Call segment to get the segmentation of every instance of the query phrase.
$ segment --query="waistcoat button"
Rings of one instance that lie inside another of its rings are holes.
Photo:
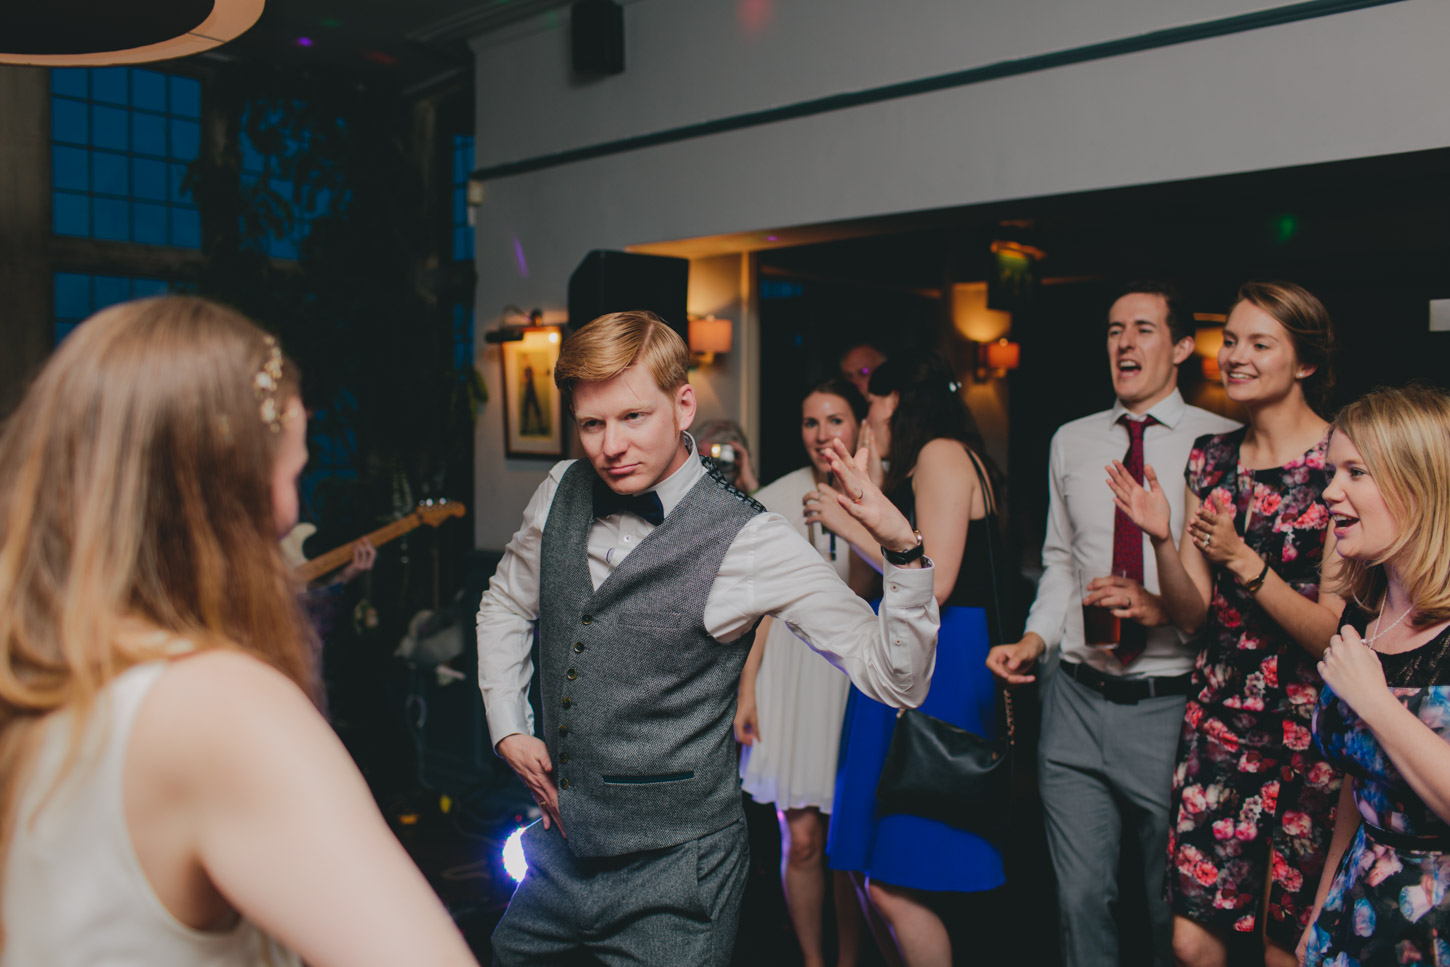
[[[571,681],[575,680],[577,677],[577,669],[570,668],[566,674],[566,678]]]
[[[565,736],[569,733],[569,729],[567,725],[561,724],[558,729],[558,735]]]
[[[584,625],[588,625],[592,622],[592,617],[586,614],[582,618],[582,622]]]
[[[566,696],[562,699],[562,704],[565,709],[571,708],[573,703],[571,698]]]
[[[562,778],[560,781],[560,788],[565,789],[569,788],[570,783],[568,778]]]
[[[574,651],[577,653],[582,653],[585,649],[585,645],[581,642],[575,642],[574,647]]]
[[[560,752],[558,757],[561,764],[566,764],[569,760],[569,756],[567,752]]]

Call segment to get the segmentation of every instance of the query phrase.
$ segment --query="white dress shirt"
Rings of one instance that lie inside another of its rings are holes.
[[[722,644],[736,641],[768,613],[785,622],[795,634],[847,674],[866,695],[892,706],[917,706],[925,699],[934,667],[939,615],[929,560],[920,570],[884,566],[884,594],[879,616],[840,579],[834,568],[779,514],[764,513],[744,524],[724,557],[704,607],[705,629]],[[523,525],[509,543],[478,612],[479,678],[492,744],[514,733],[533,734],[533,717],[527,695],[533,669],[530,651],[539,608],[542,535],[558,482],[574,460],[556,464],[525,507]],[[596,589],[655,526],[631,513],[624,512],[593,520],[587,539],[590,576]],[[682,466],[654,487],[667,516],[706,472],[688,435],[690,455]]]
[[[1119,400],[1113,408],[1065,424],[1052,436],[1050,455],[1050,505],[1042,557],[1044,571],[1025,628],[1041,636],[1050,651],[1058,647],[1064,659],[1092,666],[1103,673],[1127,678],[1177,676],[1192,670],[1194,657],[1184,635],[1171,625],[1148,629],[1145,649],[1125,670],[1109,649],[1085,646],[1077,570],[1094,577],[1111,575],[1115,507],[1105,468],[1114,460],[1124,459],[1129,445],[1128,429],[1117,422],[1122,415],[1133,416]],[[1240,424],[1187,404],[1176,389],[1148,412],[1159,423],[1144,430],[1144,461],[1154,469],[1171,507],[1171,535],[1181,535],[1186,491],[1182,474],[1195,438],[1204,434],[1228,432]],[[1143,560],[1145,588],[1156,594],[1159,589],[1155,556],[1145,541]]]

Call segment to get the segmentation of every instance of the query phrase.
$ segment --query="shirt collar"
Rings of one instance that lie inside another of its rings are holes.
[[[1170,429],[1176,425],[1185,413],[1187,405],[1176,387],[1171,393],[1152,407],[1146,415],[1150,415],[1160,424]],[[1131,419],[1141,419],[1141,416],[1131,413],[1120,399],[1116,399],[1110,413],[1110,423],[1116,425],[1120,418],[1126,414]]]
[[[706,472],[698,455],[698,449],[692,436],[686,431],[683,435],[688,454],[684,463],[667,477],[646,491],[653,491],[658,495],[663,512],[667,517]]]

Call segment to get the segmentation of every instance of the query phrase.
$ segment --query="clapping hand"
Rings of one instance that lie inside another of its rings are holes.
[[[1210,494],[1201,504],[1195,517],[1189,524],[1189,536],[1205,559],[1215,565],[1225,565],[1247,546],[1235,529],[1232,510],[1219,508],[1214,495]]]
[[[1121,461],[1115,460],[1106,468],[1108,475],[1108,486],[1112,490],[1115,506],[1143,530],[1153,541],[1163,541],[1171,538],[1171,509],[1167,498],[1151,465],[1144,466],[1144,485],[1140,485],[1132,476]]]

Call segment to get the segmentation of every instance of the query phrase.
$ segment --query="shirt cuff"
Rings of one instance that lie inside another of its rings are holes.
[[[491,710],[486,710],[486,719],[491,744],[496,754],[498,743],[503,739],[513,734],[521,734],[532,735],[532,730],[525,717],[511,710],[502,709],[496,714]]]
[[[904,607],[925,607],[934,597],[934,565],[930,558],[923,555],[920,568],[903,568],[884,561],[883,576],[883,604],[897,608]]]

